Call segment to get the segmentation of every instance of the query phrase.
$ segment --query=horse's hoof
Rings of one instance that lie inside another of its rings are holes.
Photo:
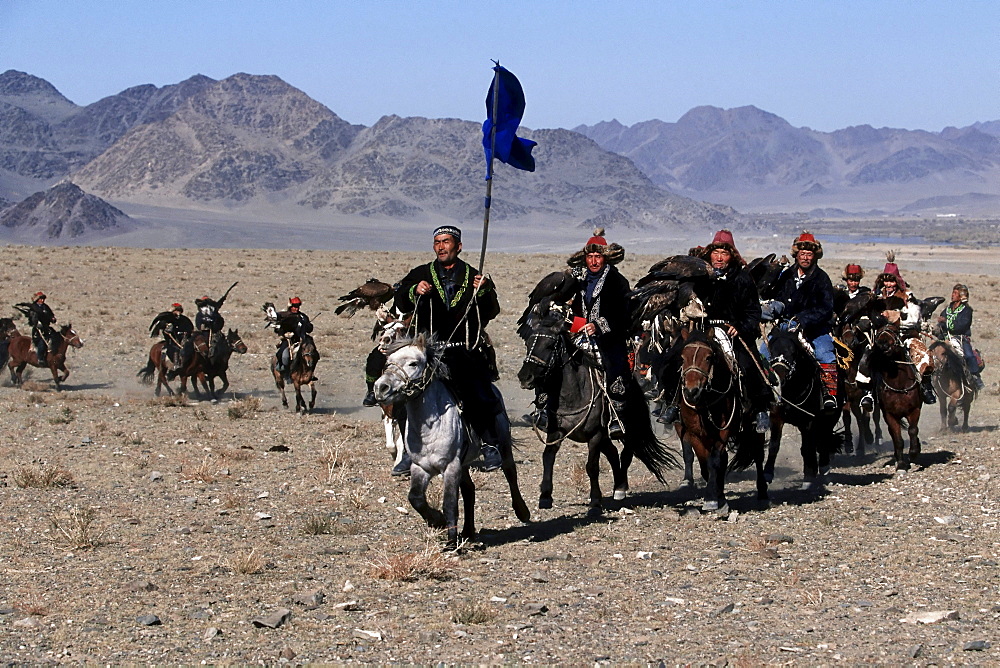
[[[693,480],[683,479],[678,485],[678,489],[684,489],[693,488],[694,484]]]
[[[897,467],[894,474],[894,477],[903,478],[908,474],[909,470],[908,468]]]
[[[553,506],[553,502],[552,498],[540,497],[538,504],[539,509],[551,509]]]
[[[819,471],[819,475],[821,476],[825,476],[829,474],[831,470],[831,466],[827,465],[827,466],[820,467]]]
[[[702,510],[706,512],[719,511],[719,505],[718,501],[711,500],[713,501],[705,501],[702,506]]]
[[[613,494],[613,499],[620,501],[626,498],[626,490],[615,490]]]
[[[770,485],[773,482],[774,476],[773,470],[772,472],[766,472],[762,475],[766,483]]]
[[[600,504],[596,505],[591,505],[587,512],[587,517],[599,517],[603,516],[603,509]]]
[[[812,479],[810,480],[805,480],[801,485],[799,490],[806,492],[817,493],[822,490],[822,482],[816,479]]]
[[[757,510],[766,510],[771,508],[771,500],[768,498],[758,498],[756,504]]]
[[[727,502],[722,507],[718,509],[717,514],[721,519],[727,519],[731,512],[731,509]]]

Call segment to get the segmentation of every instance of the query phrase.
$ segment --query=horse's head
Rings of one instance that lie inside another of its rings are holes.
[[[245,354],[248,350],[248,348],[237,330],[229,329],[226,339],[229,346],[230,350],[239,354]]]
[[[397,403],[419,393],[431,381],[432,354],[423,335],[419,336],[411,342],[402,341],[388,354],[383,374],[375,381],[373,388],[376,398],[380,404]]]
[[[526,332],[526,356],[518,373],[518,378],[523,389],[532,389],[547,378],[552,371],[561,365],[563,352],[566,346],[565,335],[568,327],[563,307],[554,305],[533,321],[530,330]]]
[[[887,356],[891,356],[902,350],[902,343],[899,332],[899,323],[890,321],[878,328],[874,337],[874,347],[881,353]]]
[[[59,333],[66,342],[69,345],[76,348],[83,348],[83,340],[73,328],[71,324],[67,324],[62,326]]]
[[[768,348],[770,355],[770,366],[777,379],[779,394],[781,389],[800,367],[800,363],[807,359],[808,354],[798,338],[798,334],[780,330],[775,328],[768,341]]]
[[[681,389],[685,402],[691,405],[695,405],[705,390],[711,386],[717,354],[717,350],[705,333],[696,329],[689,334],[681,351]]]

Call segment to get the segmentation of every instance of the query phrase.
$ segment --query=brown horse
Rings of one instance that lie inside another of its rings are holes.
[[[291,355],[290,369],[287,373],[295,390],[296,402],[296,411],[310,412],[314,409],[317,396],[315,370],[317,364],[320,359],[320,355],[311,336],[305,335]],[[284,374],[276,369],[278,361],[276,352],[272,357],[270,367],[276,386],[281,394],[283,406],[287,408],[288,404],[285,392],[285,381]],[[311,397],[308,406],[302,395],[302,385],[308,385],[311,391]]]
[[[208,337],[204,331],[198,331],[193,334],[189,344],[193,347],[194,353],[184,367],[178,370],[176,376],[180,378],[181,383],[178,391],[182,394],[187,394],[187,379],[192,378],[192,389],[198,394],[197,380],[201,378],[203,386],[208,387],[207,382],[204,378],[204,364],[209,351]],[[160,340],[151,347],[147,363],[137,374],[142,384],[151,384],[154,373],[157,377],[157,384],[154,393],[158,397],[162,386],[167,389],[168,395],[173,396],[174,390],[170,387],[166,373],[172,369],[167,366],[169,360],[164,348],[166,343]]]
[[[174,392],[167,382],[166,375],[167,370],[166,363],[166,355],[164,351],[165,341],[159,341],[154,343],[149,352],[147,365],[138,371],[136,375],[140,378],[141,383],[147,385],[151,384],[155,373],[157,380],[154,392],[155,396],[160,396],[161,392],[161,388],[165,387],[169,395],[172,396]]]
[[[693,486],[693,458],[698,457],[702,476],[707,482],[703,510],[729,513],[724,491],[725,478],[728,468],[739,468],[752,462],[756,465],[758,501],[768,502],[768,492],[763,470],[764,458],[764,435],[756,432],[753,412],[743,410],[738,377],[733,373],[720,347],[702,331],[694,331],[689,334],[681,351],[681,394],[680,419],[674,426],[681,441],[685,468],[685,486]],[[736,442],[737,450],[732,467],[728,466],[727,444],[731,441]]]
[[[867,445],[877,444],[881,439],[881,426],[877,412],[866,412],[859,406],[864,393],[857,383],[858,368],[863,354],[868,344],[865,333],[859,331],[852,326],[845,326],[839,335],[839,339],[850,352],[842,355],[842,350],[838,351],[838,363],[846,364],[846,368],[841,364],[839,376],[843,383],[844,404],[842,408],[842,420],[844,427],[844,438],[843,442],[844,452],[848,454],[855,452],[852,428],[852,416],[858,425],[857,454],[864,456]]]
[[[969,428],[968,422],[971,406],[977,395],[977,390],[967,379],[964,360],[947,341],[939,340],[931,344],[929,351],[934,361],[935,369],[933,379],[933,384],[939,399],[942,431],[957,427],[957,409],[961,408],[963,412],[963,424],[961,430],[965,433]]]
[[[31,337],[21,335],[15,331],[9,339],[8,350],[9,359],[7,363],[10,371],[12,384],[20,386],[23,380],[22,376],[25,368],[28,364],[41,368],[48,368],[52,374],[57,390],[68,377],[69,372],[65,365],[66,354],[70,346],[77,348],[83,347],[83,340],[75,331],[69,323],[62,326],[57,333],[59,337],[55,350],[49,350],[45,360],[39,363]]]
[[[225,338],[220,340],[212,352],[201,359],[201,372],[193,377],[192,386],[197,391],[197,385],[200,381],[205,390],[213,400],[217,400],[219,394],[225,393],[229,386],[227,374],[232,353],[244,354],[249,350],[237,330],[229,329]],[[214,378],[220,378],[222,382],[221,388],[216,392],[214,382]]]
[[[899,335],[898,324],[890,323],[877,330],[870,360],[878,388],[878,400],[894,446],[894,457],[897,472],[909,470],[912,462],[920,455],[921,449],[918,426],[922,405],[919,376],[913,364],[908,361],[905,350]],[[904,452],[901,430],[903,420],[906,422],[910,442],[909,453]]]

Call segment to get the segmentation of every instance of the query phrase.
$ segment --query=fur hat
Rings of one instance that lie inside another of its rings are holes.
[[[813,234],[807,231],[803,231],[794,241],[791,247],[791,253],[794,259],[799,250],[806,250],[814,253],[814,259],[819,261],[823,256],[823,251],[821,243],[815,238]]]
[[[45,293],[40,291],[34,294],[33,301],[37,301],[39,299],[45,299],[46,297]]]
[[[863,279],[865,272],[861,266],[857,264],[848,264],[843,271],[842,278],[845,280],[855,280],[859,281]]]
[[[710,256],[713,251],[719,249],[727,250],[731,255],[735,259],[742,265],[747,264],[744,260],[735,245],[733,235],[729,230],[724,229],[715,233],[712,242],[699,252],[697,255],[710,262]]]
[[[886,279],[889,278],[895,279],[900,289],[907,290],[907,284],[900,274],[898,266],[894,263],[895,257],[894,251],[890,250],[886,252],[887,261],[883,270],[876,279],[876,292],[880,291]]]
[[[590,253],[601,253],[605,257],[608,264],[616,265],[624,259],[624,248],[615,243],[609,244],[603,236],[605,232],[604,228],[596,228],[592,237],[588,239],[582,250],[572,255],[566,263],[572,267],[582,267],[586,266],[586,255]]]

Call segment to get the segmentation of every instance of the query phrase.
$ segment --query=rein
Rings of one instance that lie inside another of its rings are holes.
[[[777,390],[773,390],[777,398],[781,401],[791,406],[805,414],[811,418],[816,418],[817,415],[803,408],[811,395],[816,384],[817,377],[814,375],[810,375],[810,383],[800,403],[790,400]],[[796,366],[793,360],[786,360],[783,354],[772,359],[771,364],[772,369],[778,365],[785,368],[789,377],[794,373]]]
[[[716,424],[710,409],[728,397],[734,385],[735,375],[731,373],[727,387],[723,390],[719,390],[711,386],[714,375],[714,363],[707,372],[700,367],[693,364],[682,368],[682,379],[692,372],[700,374],[705,378],[708,384],[703,390],[707,393],[716,393],[719,397],[713,401],[708,401],[701,407],[705,409],[704,414],[709,423],[719,432],[729,428],[735,418],[738,401],[733,397],[730,414],[721,424]],[[698,342],[691,342],[690,347],[708,351],[708,355],[705,359],[710,360],[714,350],[709,344]],[[681,399],[685,405],[700,414],[699,407],[690,403],[682,390]],[[698,361],[696,352],[694,362]]]

